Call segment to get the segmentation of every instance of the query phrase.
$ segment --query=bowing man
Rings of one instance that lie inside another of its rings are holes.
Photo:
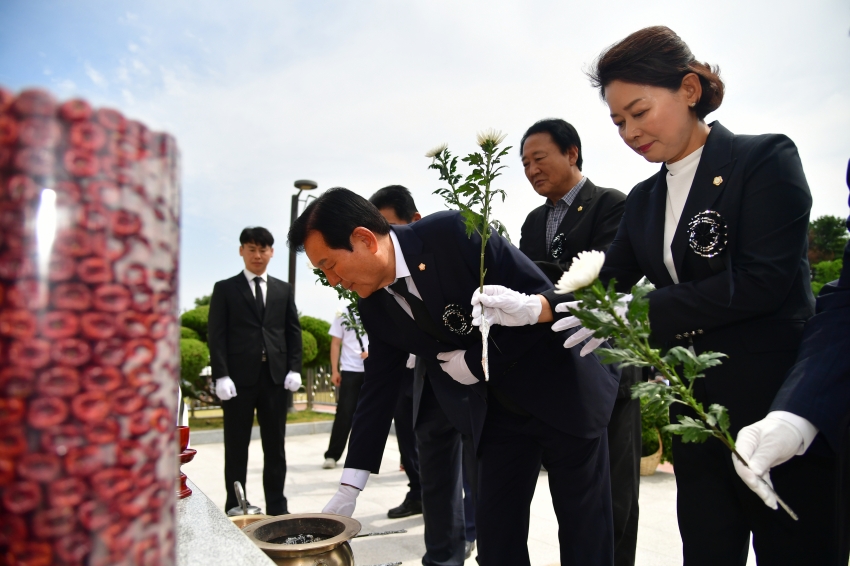
[[[481,336],[471,323],[469,297],[479,284],[480,238],[466,236],[463,218],[452,210],[431,215],[410,226],[390,226],[371,202],[345,189],[336,187],[311,203],[289,230],[289,247],[306,251],[309,260],[326,274],[328,281],[359,293],[361,318],[370,337],[370,355],[365,364],[365,379],[355,416],[341,486],[324,511],[352,516],[356,499],[371,473],[377,474],[399,391],[401,373],[410,352],[420,357],[426,365],[429,384],[447,416],[461,432],[472,436],[479,459],[478,539],[480,564],[530,565],[527,547],[530,506],[541,463],[547,468],[558,523],[562,565],[613,564],[613,533],[606,428],[618,386],[616,370],[603,366],[594,355],[583,358],[560,347],[564,336],[550,332],[550,325],[492,328],[489,349],[490,381],[484,381]],[[492,234],[485,251],[486,283],[505,285],[529,294],[539,293],[552,287],[546,277],[527,257],[498,235]]]

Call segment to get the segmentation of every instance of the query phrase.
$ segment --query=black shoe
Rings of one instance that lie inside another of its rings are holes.
[[[388,511],[387,516],[392,519],[402,518],[422,513],[422,504],[421,500],[413,500],[405,499],[405,501],[399,506]]]
[[[465,544],[465,557],[464,559],[466,560],[470,558],[472,553],[475,548],[475,541],[466,541]]]

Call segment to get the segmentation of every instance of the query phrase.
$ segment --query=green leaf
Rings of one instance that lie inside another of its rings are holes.
[[[682,436],[682,441],[686,443],[692,442],[695,443],[703,443],[713,435],[712,431],[706,427],[705,423],[696,420],[689,416],[678,415],[679,424],[672,424],[668,425],[663,429],[674,434]]]
[[[730,420],[727,409],[723,406],[718,404],[711,404],[707,414],[724,434],[727,432],[730,426]]]

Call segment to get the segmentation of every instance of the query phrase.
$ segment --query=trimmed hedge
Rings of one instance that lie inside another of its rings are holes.
[[[181,339],[191,339],[200,340],[200,336],[195,330],[181,325],[180,329],[181,335]]]
[[[302,328],[302,332],[307,332],[315,338],[317,345],[317,355],[308,363],[305,356],[302,363],[304,367],[316,367],[330,365],[330,346],[331,338],[328,333],[330,328],[330,323],[314,317],[306,316],[301,316],[299,320]]]
[[[201,342],[207,342],[209,311],[209,306],[208,305],[195,308],[182,314],[180,319],[181,325],[193,330],[199,335]]]
[[[316,338],[309,332],[302,329],[302,365],[308,364],[314,360],[318,353],[318,346]]]
[[[180,340],[181,362],[181,368],[180,372],[181,386],[184,395],[196,399],[200,399],[200,393],[207,390],[206,378],[200,377],[200,371],[209,364],[210,360],[209,350],[206,344],[199,340],[190,338],[184,338]]]

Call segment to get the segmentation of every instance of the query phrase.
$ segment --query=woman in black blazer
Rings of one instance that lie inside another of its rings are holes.
[[[657,289],[648,295],[653,339],[664,347],[691,346],[698,353],[709,350],[728,354],[722,365],[709,370],[695,385],[696,397],[706,406],[717,402],[728,408],[734,433],[765,416],[790,367],[794,364],[805,321],[814,313],[807,256],[807,236],[811,197],[795,144],[784,135],[736,136],[717,122],[706,124],[705,116],[719,107],[725,91],[717,69],[696,60],[685,43],[669,28],[658,26],[636,32],[602,52],[590,73],[624,142],[647,161],[663,164],[659,172],[631,189],[616,237],[608,249],[600,278],[605,282],[615,277],[622,292],[646,275]],[[837,463],[830,453],[811,451],[771,470],[775,489],[799,516],[799,522],[767,507],[736,475],[728,449],[713,438],[703,444],[684,444],[675,436],[673,450],[678,493],[677,507],[685,566],[745,565],[751,532],[759,565],[818,564],[848,564],[834,549],[848,534],[838,527],[835,499]],[[566,299],[547,291],[539,322],[553,319],[548,307]],[[676,404],[671,410],[671,419],[688,412]]]
[[[607,253],[602,279],[615,278],[623,291],[645,276],[657,287],[649,296],[653,338],[666,346],[692,346],[698,353],[709,350],[728,354],[721,366],[711,369],[695,386],[696,395],[705,406],[716,402],[728,407],[734,432],[764,417],[796,356],[805,322],[814,313],[806,248],[811,197],[795,144],[784,135],[736,136],[717,122],[706,124],[705,116],[720,105],[725,91],[717,69],[697,61],[683,41],[672,30],[660,26],[640,30],[607,49],[597,60],[590,78],[606,102],[623,142],[648,161],[662,164],[660,172],[632,188],[618,233]],[[759,564],[839,564],[831,552],[839,535],[833,513],[836,464],[831,456],[801,458],[776,468],[772,476],[777,491],[801,518],[796,524],[783,512],[767,508],[735,474],[728,450],[714,439],[702,444],[684,444],[676,436],[673,447],[678,493],[678,515],[685,565],[746,564],[750,532]],[[676,405],[670,418],[687,412]]]

